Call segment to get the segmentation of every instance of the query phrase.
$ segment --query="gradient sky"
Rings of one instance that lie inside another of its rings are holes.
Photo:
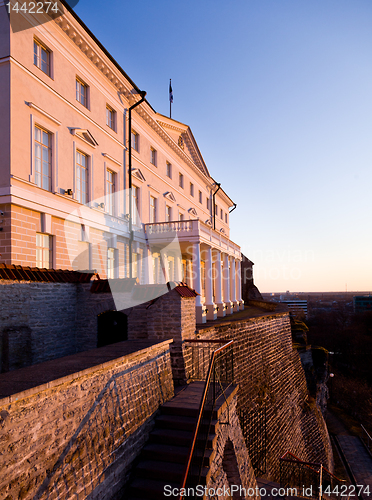
[[[75,11],[139,87],[147,91],[147,99],[158,113],[169,114],[168,85],[171,77],[174,97],[172,117],[190,126],[212,175],[239,206],[231,215],[231,237],[254,263],[255,283],[262,292],[293,291],[372,291],[372,230],[371,226],[372,152],[372,0],[207,0],[197,1],[141,0],[137,2],[80,0]]]

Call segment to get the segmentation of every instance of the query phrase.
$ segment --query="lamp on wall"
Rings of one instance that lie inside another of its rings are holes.
[[[73,190],[71,189],[67,189],[66,191],[65,189],[65,194],[70,195],[70,197],[73,193]]]
[[[98,206],[102,209],[104,209],[105,205],[103,202],[99,203]]]

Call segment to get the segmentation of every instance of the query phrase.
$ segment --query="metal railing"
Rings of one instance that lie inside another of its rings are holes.
[[[292,495],[301,497],[321,500],[323,498],[340,498],[346,500],[347,496],[340,486],[345,485],[346,481],[338,478],[321,464],[313,462],[307,462],[303,461],[290,452],[286,452],[280,459],[280,483],[281,487],[295,489],[297,494]]]
[[[372,453],[372,439],[370,435],[363,425],[361,425],[362,431],[363,431],[362,434],[361,438],[364,443],[370,452]]]
[[[224,343],[222,346],[210,352],[210,359],[205,379],[205,384],[202,397],[199,408],[198,415],[189,454],[181,487],[181,491],[186,488],[193,488],[202,483],[202,475],[211,427],[217,400],[220,397],[225,397],[225,392],[233,383],[234,378],[233,369],[233,341],[197,340],[186,340],[186,342],[194,344],[195,343],[209,344]],[[199,375],[204,372],[205,356],[198,356],[194,372]],[[199,367],[199,361],[203,359],[203,365]],[[178,500],[183,500],[184,496],[181,494]],[[192,496],[188,495],[188,498],[197,498],[197,496]],[[200,378],[196,378],[192,380],[200,380]]]

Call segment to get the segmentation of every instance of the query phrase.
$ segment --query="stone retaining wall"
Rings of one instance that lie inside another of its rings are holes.
[[[53,500],[76,499],[105,500],[119,497],[122,488],[127,479],[131,465],[147,438],[153,423],[154,415],[160,405],[173,396],[173,385],[168,341],[166,341],[55,381],[0,400],[0,452],[1,456],[0,475],[0,498],[7,500]]]
[[[205,339],[234,339],[234,352],[235,382],[239,384],[239,410],[250,412],[251,416],[265,407],[266,415],[267,449],[266,448],[267,472],[272,479],[278,479],[279,465],[279,457],[287,451],[291,451],[303,460],[321,462],[329,469],[333,471],[333,457],[328,433],[321,413],[315,402],[309,397],[304,373],[298,353],[292,347],[289,313],[280,313],[261,317],[232,322],[196,330],[199,337]],[[263,420],[252,425],[250,432],[254,435],[263,435],[264,429]],[[253,425],[261,426],[254,429]]]

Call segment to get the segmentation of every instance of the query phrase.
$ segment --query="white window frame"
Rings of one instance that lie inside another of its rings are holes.
[[[89,110],[90,108],[90,89],[89,85],[82,80],[79,76],[76,76],[75,83],[76,97],[76,101]],[[81,102],[81,95],[82,97],[81,91],[81,87],[84,87],[86,90],[85,102]],[[77,88],[77,84],[81,85],[80,86],[79,89]]]
[[[115,201],[117,186],[116,172],[109,168],[106,168],[105,171],[106,174],[105,179],[105,195],[106,199],[105,204],[105,210],[109,215],[114,216],[116,215],[116,205]],[[109,180],[109,175],[111,175],[111,180]]]
[[[179,188],[180,186],[183,190],[184,188],[184,176],[180,171],[179,174]]]
[[[53,138],[53,134],[47,129],[36,124],[34,127],[34,165],[35,169],[34,174],[34,181],[37,186],[42,189],[46,191],[52,192],[53,190]],[[49,179],[48,184],[48,188],[43,187],[43,151],[45,147],[42,141],[36,140],[36,129],[38,129],[41,134],[46,133],[48,137],[48,153],[49,161],[48,159],[49,173],[48,177]],[[40,161],[41,165],[41,169],[40,174],[41,178],[40,181],[40,185],[37,184],[36,159],[36,154],[37,144],[40,145],[41,153]]]
[[[157,221],[157,213],[158,209],[157,204],[159,199],[151,194],[150,193],[149,204],[149,223],[156,223]],[[152,206],[152,200],[154,200],[154,204]]]
[[[170,222],[172,219],[172,207],[168,205],[166,205],[166,218],[165,216],[166,222]]]
[[[49,234],[38,232],[36,234],[36,267],[49,269],[53,268],[53,236]],[[38,246],[38,236],[47,237],[48,239],[48,243],[49,243],[48,247],[44,246]],[[48,265],[43,265],[47,262],[44,261],[44,250],[48,249]],[[41,249],[43,255],[41,261],[42,262],[38,261],[37,257],[38,249]]]
[[[157,150],[151,146],[150,149],[150,163],[155,166],[157,166]]]
[[[115,132],[117,131],[117,114],[115,110],[108,104],[106,104],[106,124],[109,128]],[[111,113],[111,117],[110,119],[110,115]]]
[[[52,78],[52,51],[42,42],[38,39],[34,37],[33,41],[34,43],[34,49],[33,53],[34,57],[34,66],[36,66],[41,71],[49,77]],[[44,51],[47,55],[47,71],[44,71],[42,68],[41,50],[45,50]],[[35,46],[37,47],[36,51],[36,55],[35,52]],[[36,57],[36,63],[35,60],[35,55]]]
[[[167,161],[166,164],[166,174],[168,178],[172,179],[172,165],[171,163]]]
[[[141,199],[141,191],[140,187],[137,186],[132,184],[132,201],[131,199],[132,207],[132,223],[137,226],[140,222],[141,214],[140,206],[141,207],[140,203]],[[136,193],[136,195],[134,198],[134,193]]]
[[[92,157],[79,148],[74,148],[74,199],[80,203],[88,205],[92,199],[92,189],[91,185],[92,179]],[[86,157],[87,165],[86,163],[87,179],[87,198],[86,202],[82,202],[82,201],[78,199],[77,178],[78,169],[77,158],[78,153]]]
[[[51,193],[55,193],[59,191],[58,186],[58,128],[59,124],[56,120],[50,119],[46,116],[40,117],[41,111],[37,114],[31,112],[31,165],[29,177],[29,181],[35,184],[35,126],[43,129],[51,134],[51,163],[52,167],[51,171],[52,185]]]
[[[131,132],[131,145],[132,149],[138,152],[139,152],[139,133],[132,129]]]

